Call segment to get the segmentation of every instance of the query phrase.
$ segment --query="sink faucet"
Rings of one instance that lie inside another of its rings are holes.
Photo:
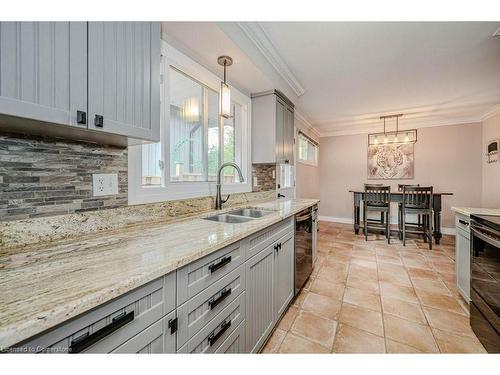
[[[222,199],[221,194],[221,175],[224,168],[228,166],[231,166],[235,168],[239,175],[240,182],[243,182],[244,180],[242,172],[239,166],[236,164],[232,162],[227,162],[222,164],[219,168],[217,172],[217,181],[216,185],[217,189],[215,207],[218,210],[222,208],[222,204],[226,202],[229,198],[229,194],[225,200]]]

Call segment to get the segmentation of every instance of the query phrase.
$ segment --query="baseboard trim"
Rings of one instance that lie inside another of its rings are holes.
[[[318,217],[319,221],[332,222],[336,223],[349,224],[353,224],[353,219],[351,218],[336,217],[319,215]],[[443,227],[442,226],[441,231],[442,234],[455,236],[456,234],[456,228]],[[397,221],[395,221],[391,220],[391,224],[397,224]]]

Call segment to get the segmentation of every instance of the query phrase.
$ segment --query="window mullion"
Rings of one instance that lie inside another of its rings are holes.
[[[204,181],[208,181],[208,130],[209,126],[208,121],[208,93],[206,88],[202,86],[203,100],[203,123],[204,135],[203,140],[202,151],[203,169],[204,177]]]

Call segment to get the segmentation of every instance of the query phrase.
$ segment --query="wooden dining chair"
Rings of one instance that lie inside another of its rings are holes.
[[[391,197],[390,186],[383,186],[379,184],[365,184],[364,190],[363,209],[363,219],[365,239],[366,241],[368,238],[368,230],[372,229],[385,232],[388,243],[390,244],[390,207]],[[385,220],[377,221],[368,219],[368,212],[375,212],[380,213],[382,218],[385,216]]]
[[[433,206],[433,187],[405,186],[403,187],[402,210],[402,216],[401,235],[404,247],[406,244],[406,233],[414,233],[423,235],[424,241],[428,241],[429,245],[429,249],[432,249],[432,228]],[[409,227],[406,222],[407,214],[417,215],[421,215],[422,219],[422,225],[417,227]]]
[[[398,203],[398,236],[401,241],[402,239],[402,201]],[[417,215],[417,222],[406,222],[407,227],[408,226],[415,226],[420,227],[421,225],[421,215]],[[398,192],[403,192],[403,187],[408,187],[415,186],[419,188],[420,184],[398,184]]]

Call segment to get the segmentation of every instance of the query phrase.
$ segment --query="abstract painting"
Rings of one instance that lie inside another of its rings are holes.
[[[401,143],[399,144],[394,144],[372,145],[368,146],[368,179],[414,179],[414,143]]]

